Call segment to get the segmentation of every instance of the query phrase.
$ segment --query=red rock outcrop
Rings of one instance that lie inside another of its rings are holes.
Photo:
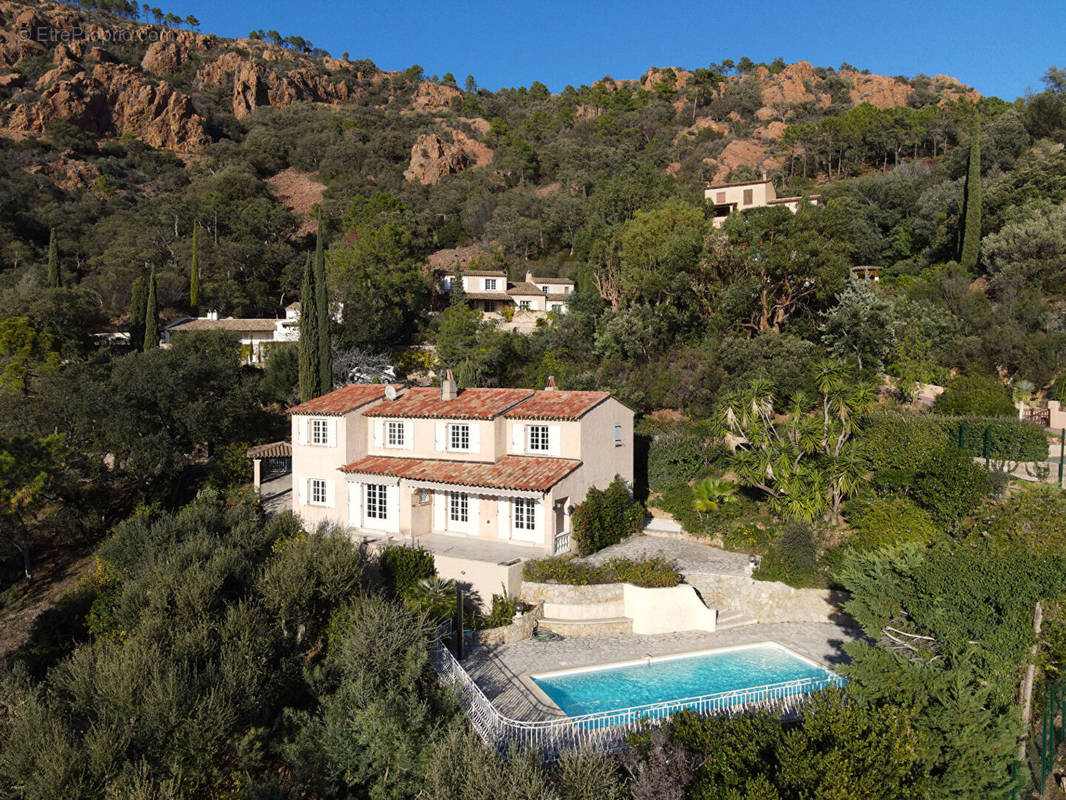
[[[42,174],[48,177],[59,188],[68,191],[76,189],[89,188],[100,176],[100,170],[94,165],[79,159],[74,155],[73,151],[68,150],[61,153],[57,159],[41,164],[36,164],[26,167],[26,171],[32,174]]]
[[[866,102],[883,109],[906,105],[908,99],[914,90],[909,84],[903,83],[891,77],[871,74],[865,75],[858,72],[847,71],[839,74],[852,81],[850,96],[852,103],[856,105]]]
[[[463,93],[458,89],[440,84],[425,81],[420,83],[412,101],[412,108],[417,111],[424,112],[434,112],[450,110],[462,97]]]
[[[801,61],[787,66],[782,72],[772,76],[765,70],[760,82],[763,105],[770,108],[779,105],[790,105],[814,102],[827,106],[831,100],[828,94],[815,91],[822,83],[809,62]]]
[[[444,129],[451,133],[452,141],[447,141],[434,133],[426,133],[419,136],[412,148],[409,167],[404,173],[405,179],[428,185],[437,183],[444,177],[470,168],[486,166],[493,160],[493,150],[489,146],[472,139],[460,131],[449,128]]]

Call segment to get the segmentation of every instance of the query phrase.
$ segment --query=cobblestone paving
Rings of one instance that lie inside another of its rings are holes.
[[[693,632],[653,635],[630,635],[603,637],[577,637],[554,642],[523,641],[494,648],[474,648],[464,660],[463,666],[502,713],[516,719],[536,719],[560,715],[558,709],[543,704],[522,683],[521,676],[561,669],[611,663],[652,656],[658,656],[767,641],[777,642],[830,668],[848,661],[841,645],[862,637],[859,630],[832,623],[771,623],[745,626],[713,633]]]
[[[672,561],[683,574],[694,573],[729,575],[749,575],[748,556],[742,553],[734,553],[688,540],[642,535],[635,535],[620,543],[606,548],[587,558],[587,562],[599,564],[614,558],[636,558],[660,556]]]

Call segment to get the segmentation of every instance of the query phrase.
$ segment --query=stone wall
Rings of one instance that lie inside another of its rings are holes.
[[[586,631],[594,630],[588,623],[602,622],[611,627],[610,633],[616,633],[617,625],[624,620],[631,620],[631,631],[642,634],[667,633],[692,630],[715,631],[717,613],[713,607],[708,608],[701,600],[692,586],[684,585],[662,588],[645,588],[626,583],[618,583],[587,585],[572,585],[523,582],[520,597],[527,603],[543,603],[545,619],[565,624],[583,623],[584,635],[597,635]]]
[[[845,592],[823,589],[798,589],[779,582],[759,581],[743,576],[702,574],[688,576],[688,581],[695,586],[707,606],[722,610],[727,609],[741,612],[761,623],[782,622],[823,622],[839,619],[843,612],[841,606],[848,596]]]
[[[508,644],[531,638],[534,627],[537,621],[543,617],[543,604],[539,604],[508,625],[496,628],[479,630],[474,633],[475,644],[485,646],[490,646]]]

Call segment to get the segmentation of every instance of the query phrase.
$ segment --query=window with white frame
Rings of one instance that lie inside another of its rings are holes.
[[[469,495],[465,493],[450,492],[448,496],[448,509],[450,522],[465,523],[469,521]]]
[[[448,429],[449,435],[449,450],[466,451],[470,449],[470,426],[467,424],[451,424]]]
[[[540,288],[543,292],[547,294],[549,291],[549,286],[545,285],[540,286]]]
[[[324,419],[312,419],[310,425],[310,440],[312,445],[328,445],[328,420]]]
[[[385,485],[373,484],[366,484],[366,518],[382,520],[387,518],[387,506],[386,502],[387,494],[387,488]]]
[[[496,291],[497,287],[497,281],[494,277],[490,279],[485,279],[484,283],[484,287],[485,291]]]
[[[406,446],[405,433],[405,426],[403,422],[399,421],[386,421],[386,443],[389,448],[403,448]]]
[[[328,498],[327,482],[323,479],[311,479],[309,483],[310,491],[310,504],[323,506],[327,504]]]
[[[545,425],[527,425],[528,437],[528,450],[531,452],[548,452],[550,448],[549,443],[549,428]]]
[[[520,310],[530,310],[531,306],[530,301],[526,300],[521,300],[519,303]]]
[[[515,498],[513,501],[513,525],[516,530],[533,531],[535,528],[535,508],[536,500],[529,498]]]
[[[623,446],[622,431],[622,425],[617,423],[614,426],[614,440],[615,446]]]

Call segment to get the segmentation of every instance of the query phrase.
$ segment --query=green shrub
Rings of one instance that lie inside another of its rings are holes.
[[[990,538],[995,541],[1009,543],[1030,549],[1066,555],[1066,494],[1055,487],[1039,484],[1019,491],[1003,502],[989,506],[976,518],[971,530],[979,538]]]
[[[927,542],[935,536],[937,528],[930,514],[905,497],[886,497],[857,501],[848,504],[847,517],[854,530],[846,545],[861,550],[867,550],[905,542]]]
[[[679,428],[656,436],[649,445],[648,460],[648,488],[654,492],[661,492],[670,487],[696,479],[705,474],[711,465],[713,450],[707,437],[698,431]]]
[[[940,414],[963,416],[1016,417],[1017,411],[1013,403],[1010,390],[996,377],[981,375],[968,375],[955,378],[933,404],[934,411]]]
[[[988,480],[986,471],[954,446],[946,446],[936,451],[923,461],[914,475],[913,494],[915,501],[929,512],[935,522],[947,526],[951,526],[976,507],[988,490]]]
[[[249,483],[253,480],[253,468],[252,461],[245,456],[249,443],[241,442],[232,442],[216,449],[211,458],[211,467],[207,485],[213,488],[224,491]]]
[[[633,500],[620,476],[616,476],[606,490],[590,489],[584,501],[576,507],[572,516],[573,536],[579,554],[587,555],[615,543],[640,530],[643,522],[644,508]]]
[[[494,628],[510,625],[518,612],[527,610],[531,607],[518,598],[506,593],[502,595],[498,594],[493,594],[490,613],[481,621],[481,628]]]
[[[572,585],[590,585],[620,582],[626,582],[648,588],[659,588],[675,586],[682,582],[682,577],[668,560],[659,557],[634,559],[612,559],[599,566],[567,557],[548,557],[526,562],[523,568],[523,578],[530,582]]]
[[[380,568],[389,590],[399,597],[408,597],[420,581],[437,576],[433,554],[420,546],[394,546],[385,548],[380,557]]]
[[[760,565],[753,575],[757,580],[780,581],[796,587],[819,586],[824,584],[824,579],[818,569],[818,553],[819,549],[814,532],[808,524],[790,519],[782,528],[778,539],[760,561]]]

